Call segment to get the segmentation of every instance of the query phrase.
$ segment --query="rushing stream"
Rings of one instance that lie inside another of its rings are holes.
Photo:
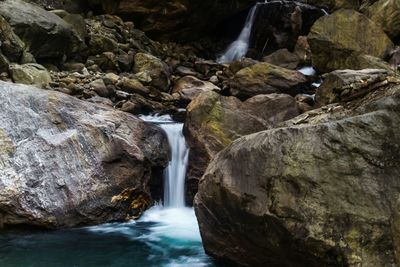
[[[160,205],[154,207],[147,211],[139,221],[132,221],[124,223],[110,223],[97,226],[58,231],[39,231],[34,232],[24,231],[12,231],[0,233],[0,267],[147,267],[178,266],[187,267],[214,266],[210,259],[206,256],[202,245],[196,217],[192,208],[184,207],[184,182],[188,156],[188,152],[182,132],[182,124],[172,122],[169,117],[143,117],[144,120],[159,124],[167,134],[172,150],[171,161],[164,175],[165,185],[164,207]]]

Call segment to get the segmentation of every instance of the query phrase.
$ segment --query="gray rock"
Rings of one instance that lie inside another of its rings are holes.
[[[300,92],[302,88],[306,84],[307,80],[304,75],[297,71],[287,69],[264,62],[262,62],[242,69],[235,74],[233,80],[230,82],[232,95],[236,96],[242,99],[246,99],[255,95],[273,93],[285,93],[294,96]]]
[[[207,81],[203,81],[193,76],[185,76],[178,80],[175,84],[172,90],[172,93],[178,93],[180,96],[181,100],[188,102],[192,101],[198,95],[203,92],[212,91],[217,92],[221,91],[221,89],[212,83]]]
[[[66,54],[68,54],[71,44],[72,38],[72,31],[70,25],[56,15],[49,12],[34,4],[31,4],[22,0],[5,0],[0,2],[0,13],[9,23],[13,27],[14,31],[25,43],[29,51],[34,55],[36,59],[61,58]]]
[[[365,94],[379,86],[385,85],[387,80],[388,74],[387,70],[377,69],[365,69],[363,70],[336,70],[325,75],[324,81],[318,89],[316,93],[316,100],[318,104],[323,105],[330,104],[335,102],[344,101],[354,97],[359,97]]]
[[[97,79],[90,83],[90,85],[91,89],[95,91],[99,96],[104,97],[109,97],[116,93],[115,92],[115,90],[111,87],[113,86],[108,86],[104,83],[103,79]]]
[[[169,78],[170,73],[167,65],[162,61],[158,58],[149,54],[143,53],[137,53],[134,58],[135,63],[134,68],[134,73],[141,73],[141,75],[147,75],[152,79],[149,82],[149,84],[162,91],[168,91],[170,83]]]
[[[28,85],[32,84],[44,87],[49,84],[52,80],[50,74],[44,66],[38,64],[32,63],[20,65],[16,64],[10,64],[10,71],[12,79],[16,83],[28,84]]]
[[[61,93],[43,90],[28,86],[0,82],[0,221],[4,226],[22,224],[53,228],[68,227],[101,223],[114,220],[121,220],[138,216],[151,202],[148,184],[153,168],[159,168],[166,165],[168,156],[168,144],[164,134],[161,130],[138,119],[129,114],[102,106],[89,103]]]
[[[393,267],[399,265],[398,256],[396,263],[395,246],[399,246],[398,217],[398,201],[400,194],[400,86],[381,88],[369,94],[363,99],[335,113],[326,108],[325,114],[318,115],[314,120],[298,125],[282,127],[242,137],[214,157],[202,179],[195,200],[195,208],[206,252],[219,260],[242,266],[306,266],[310,267],[331,266],[374,266]],[[300,116],[312,116],[315,110]]]
[[[11,27],[7,21],[1,16],[0,17],[0,49],[5,57],[7,57],[11,62],[20,63],[21,58],[25,49],[25,45],[23,41],[16,35]]]

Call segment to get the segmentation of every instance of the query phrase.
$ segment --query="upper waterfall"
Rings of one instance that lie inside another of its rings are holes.
[[[249,46],[252,29],[256,15],[257,9],[261,3],[256,3],[250,10],[246,19],[245,25],[237,39],[232,43],[229,46],[225,51],[223,55],[222,55],[216,60],[220,63],[226,63],[240,59],[244,57],[247,53]]]

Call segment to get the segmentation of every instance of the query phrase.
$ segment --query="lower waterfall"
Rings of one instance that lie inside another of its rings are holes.
[[[171,148],[171,160],[168,167],[164,172],[165,188],[164,205],[159,204],[146,211],[140,220],[121,223],[110,223],[96,226],[50,232],[46,231],[33,232],[10,231],[0,234],[0,266],[15,267],[32,267],[41,266],[64,267],[85,267],[89,266],[104,267],[209,267],[216,266],[205,253],[203,248],[197,221],[193,208],[184,206],[184,183],[189,152],[182,133],[183,123],[174,123],[168,115],[160,117],[142,117],[142,119],[157,124],[166,132]]]

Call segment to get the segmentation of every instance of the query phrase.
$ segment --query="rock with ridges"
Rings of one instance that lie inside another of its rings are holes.
[[[325,75],[324,81],[318,89],[316,93],[316,102],[321,105],[324,105],[346,100],[357,96],[359,97],[367,93],[372,89],[376,89],[376,86],[383,85],[387,83],[379,84],[385,81],[388,76],[388,72],[386,70],[378,69],[366,69],[362,70],[337,70]]]
[[[6,226],[20,224],[53,228],[68,227],[102,223],[109,221],[120,220],[137,216],[151,203],[148,184],[152,174],[152,168],[159,168],[167,164],[168,152],[168,143],[162,131],[156,127],[148,124],[127,113],[120,112],[110,108],[85,102],[61,93],[43,90],[28,86],[0,82],[0,222]]]

